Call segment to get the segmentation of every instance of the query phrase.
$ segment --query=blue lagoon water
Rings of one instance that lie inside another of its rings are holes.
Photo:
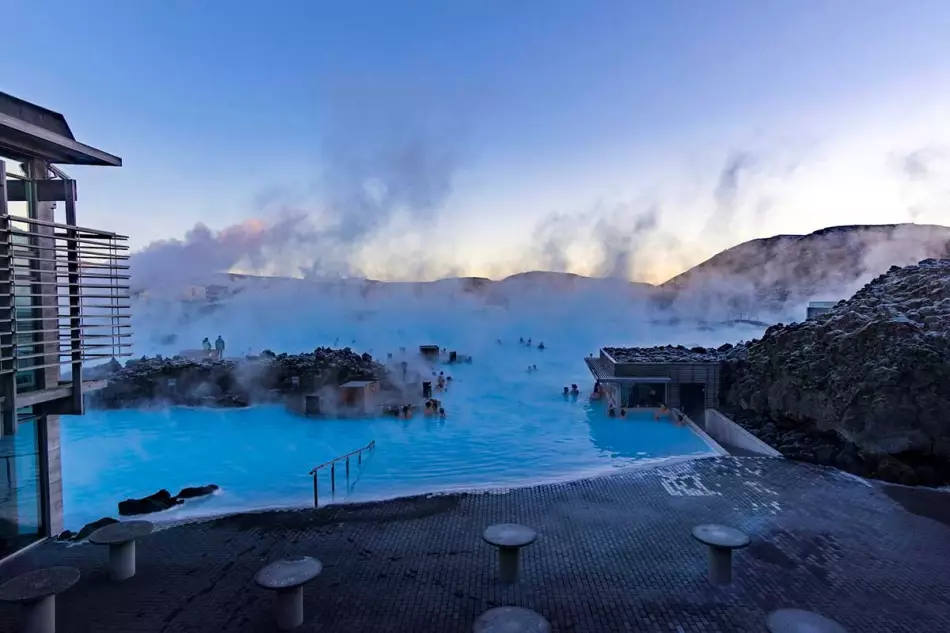
[[[82,417],[62,417],[62,453],[65,523],[72,530],[103,516],[115,516],[120,499],[149,495],[164,487],[174,494],[182,487],[217,483],[221,492],[152,517],[158,520],[276,507],[313,505],[310,468],[376,440],[377,448],[360,470],[353,463],[349,488],[339,467],[337,495],[331,498],[328,468],[320,477],[321,503],[374,500],[414,494],[464,489],[508,487],[557,480],[568,480],[670,457],[712,454],[708,444],[688,428],[646,417],[612,419],[586,401],[593,382],[582,358],[606,345],[713,345],[761,334],[759,329],[717,331],[651,326],[639,299],[611,286],[586,292],[540,292],[530,285],[507,290],[506,305],[488,305],[450,287],[425,292],[388,285],[368,292],[362,287],[335,286],[318,290],[298,283],[287,288],[248,289],[216,311],[176,313],[178,303],[141,301],[133,308],[137,354],[173,354],[182,348],[197,347],[204,336],[224,335],[231,356],[266,349],[293,353],[321,346],[349,346],[380,358],[405,346],[411,353],[423,344],[436,344],[474,357],[473,364],[436,367],[455,378],[449,391],[440,395],[448,415],[446,421],[418,416],[413,419],[318,420],[292,416],[276,405],[237,410],[192,409],[89,411]],[[581,386],[581,398],[565,401],[560,392],[573,382]],[[518,344],[519,336],[534,338],[532,348]],[[548,349],[539,352],[535,346],[543,340]]]
[[[342,463],[337,469],[337,495],[330,497],[329,469],[323,470],[320,481],[321,502],[361,501],[448,490],[503,487],[577,478],[648,460],[712,453],[707,443],[688,428],[642,415],[625,419],[608,418],[602,408],[585,401],[592,380],[578,357],[569,370],[547,361],[547,352],[523,349],[496,351],[498,358],[439,368],[453,377],[452,386],[440,396],[448,413],[445,420],[418,415],[409,421],[391,418],[331,420],[301,418],[285,412],[281,406],[260,406],[243,409],[90,410],[84,417],[62,417],[64,507],[66,527],[74,528],[101,517],[116,515],[118,500],[146,495],[166,487],[173,494],[183,487],[215,483],[223,489],[217,494],[162,514],[169,519],[258,508],[312,505],[311,467],[375,441],[376,448],[359,469],[354,459],[348,489]],[[559,392],[569,383],[577,383],[584,391],[578,400],[564,399]],[[502,356],[517,357],[519,364],[499,362]],[[539,366],[538,372],[526,373],[528,361]]]

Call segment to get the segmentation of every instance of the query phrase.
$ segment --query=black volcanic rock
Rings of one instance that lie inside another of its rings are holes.
[[[102,408],[119,408],[147,406],[151,403],[174,405],[224,407],[244,407],[256,402],[271,402],[284,393],[330,384],[339,384],[356,378],[386,380],[386,369],[367,354],[361,355],[350,349],[317,348],[312,354],[276,354],[266,349],[259,357],[237,360],[196,359],[155,357],[130,360],[124,367],[102,376],[108,381],[104,388],[90,394],[90,405]]]
[[[605,348],[617,361],[649,363],[720,362],[720,408],[738,423],[789,458],[835,467],[859,475],[910,485],[937,485],[950,482],[950,259],[928,260],[903,268],[893,267],[828,313],[804,322],[770,327],[761,339],[712,349],[676,347],[633,348]]]
[[[118,507],[119,514],[123,516],[139,515],[163,511],[184,502],[173,497],[169,491],[162,489],[155,493],[146,497],[138,499],[129,499],[119,502]]]
[[[176,496],[176,498],[184,500],[212,494],[219,489],[219,486],[215,484],[211,484],[206,486],[190,487],[183,488]]]
[[[923,479],[932,482],[950,480],[950,260],[924,260],[917,265],[890,269],[826,315],[800,323],[770,327],[762,338],[726,352],[721,378],[721,398],[724,408],[741,419],[750,415],[812,434],[830,434],[841,439],[841,449],[853,444],[858,453],[835,455],[835,465],[852,470],[854,460],[865,460],[864,472],[897,483],[914,484]],[[777,447],[785,454],[795,453],[817,461],[800,442]],[[762,437],[762,427],[751,429]]]
[[[128,499],[118,503],[119,514],[123,516],[141,515],[162,511],[184,503],[188,499],[209,495],[218,490],[219,486],[212,484],[205,486],[183,488],[175,497],[168,490],[164,489],[146,497],[138,499]],[[107,521],[106,518],[100,521]]]

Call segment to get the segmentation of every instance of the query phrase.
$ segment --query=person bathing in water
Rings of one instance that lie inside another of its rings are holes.
[[[603,393],[600,388],[600,382],[596,381],[592,392],[590,396],[590,401],[595,401],[599,400],[603,397]]]
[[[673,416],[665,404],[666,403],[661,403],[659,410],[654,416],[654,420],[660,420],[661,418],[666,417],[672,420]]]
[[[569,388],[565,386],[562,394],[565,400],[569,397]]]
[[[580,394],[579,389],[577,385],[572,383],[571,387],[570,394],[572,397],[576,397]]]
[[[541,342],[540,342],[537,348],[537,349],[542,350],[546,349],[545,348],[543,341]]]

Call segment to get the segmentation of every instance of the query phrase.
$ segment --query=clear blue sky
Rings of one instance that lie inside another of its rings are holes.
[[[442,0],[429,2],[154,0],[46,0],[5,4],[1,89],[65,114],[79,140],[124,157],[123,169],[79,169],[82,223],[129,233],[137,247],[161,238],[179,238],[199,220],[215,230],[252,218],[271,223],[275,199],[315,213],[349,195],[339,180],[371,180],[380,168],[390,189],[400,186],[403,162],[374,154],[399,154],[416,133],[424,137],[433,174],[410,174],[401,203],[433,207],[422,214],[393,212],[360,243],[361,249],[378,237],[400,235],[402,253],[425,254],[428,275],[443,268],[490,275],[537,263],[538,225],[555,212],[567,215],[556,231],[572,235],[570,268],[590,272],[597,239],[584,231],[608,215],[612,226],[631,226],[640,209],[654,205],[662,211],[643,277],[659,277],[731,243],[766,233],[810,231],[832,223],[950,220],[935,198],[948,182],[944,150],[950,140],[950,2],[717,0],[583,1]],[[708,221],[725,204],[720,195],[724,167],[736,153],[751,156],[731,198],[729,229],[718,229]],[[391,269],[394,252],[373,260],[378,244],[359,256],[362,269],[384,277],[380,262],[389,262],[391,276],[413,276],[410,268]],[[922,150],[928,178],[905,182],[901,158]],[[679,254],[667,258],[661,245],[676,243]]]

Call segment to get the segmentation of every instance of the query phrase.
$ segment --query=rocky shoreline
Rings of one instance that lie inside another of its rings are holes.
[[[934,487],[950,484],[950,462],[937,456],[914,453],[901,453],[893,455],[867,452],[855,444],[845,441],[837,433],[810,428],[803,428],[792,420],[777,420],[771,416],[721,406],[720,410],[732,420],[778,451],[786,458],[823,466],[828,466],[863,477],[904,485]]]
[[[835,467],[854,474],[906,485],[938,486],[950,484],[950,259],[928,260],[902,268],[894,267],[822,316],[802,322],[770,326],[760,339],[712,348],[673,346],[646,348],[604,348],[617,362],[644,363],[719,363],[719,410],[789,459]]]
[[[296,354],[276,354],[267,349],[258,356],[238,360],[192,359],[178,356],[170,358],[159,356],[129,360],[124,366],[114,360],[87,373],[86,378],[107,380],[107,386],[88,395],[90,407],[106,409],[141,408],[157,405],[170,406],[243,407],[255,404],[279,401],[283,395],[358,379],[380,380],[385,386],[388,380],[387,369],[368,354],[360,354],[350,349],[317,348],[312,353]]]
[[[681,348],[678,353],[698,355],[707,361],[720,362],[720,410],[788,458],[837,468],[854,474],[906,485],[936,486],[950,484],[950,259],[930,260],[912,266],[891,268],[828,313],[800,323],[774,325],[759,339],[736,345],[724,345],[714,350]],[[676,359],[677,354],[659,349],[656,353]]]
[[[183,488],[177,495],[171,495],[168,490],[163,489],[146,497],[135,499],[128,499],[118,503],[118,515],[123,516],[135,516],[164,511],[183,503],[187,500],[209,495],[220,489],[215,483],[204,486],[190,487]],[[99,528],[119,522],[116,518],[104,517],[86,525],[77,532],[66,530],[55,536],[57,540],[75,542],[84,540]]]

